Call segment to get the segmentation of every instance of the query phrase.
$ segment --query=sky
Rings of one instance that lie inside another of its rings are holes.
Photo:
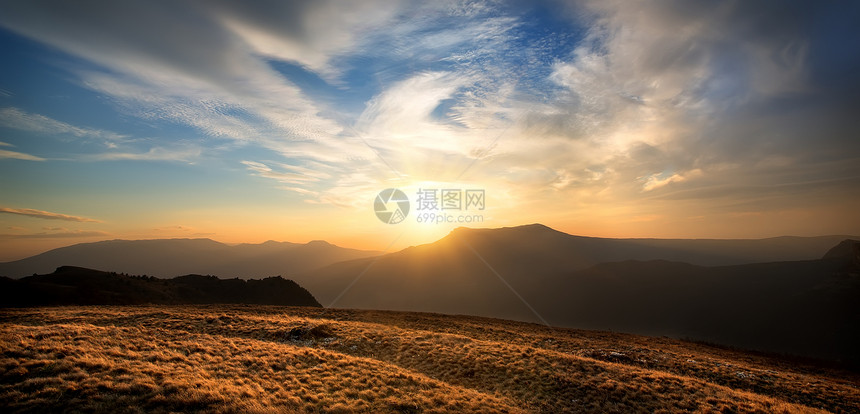
[[[539,222],[570,234],[606,237],[709,238],[757,238],[789,235],[860,234],[860,29],[860,3],[828,1],[432,1],[295,1],[153,0],[142,2],[107,1],[1,0],[0,17],[0,261],[12,260],[64,245],[109,239],[209,238],[227,243],[324,240],[346,247],[390,251],[439,239],[456,227],[505,227]],[[395,225],[378,219],[375,209],[390,213],[400,206],[394,199],[375,204],[378,193],[393,187],[405,193],[410,211]],[[482,202],[466,206],[466,191],[483,194]]]

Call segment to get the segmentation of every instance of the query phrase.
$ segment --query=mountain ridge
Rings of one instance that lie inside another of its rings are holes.
[[[295,277],[328,307],[467,314],[550,324],[556,326],[681,337],[764,351],[860,362],[860,336],[842,335],[839,332],[855,332],[860,327],[860,308],[853,303],[860,293],[858,266],[851,266],[846,255],[828,256],[834,245],[844,242],[839,236],[813,240],[813,247],[790,244],[810,241],[808,239],[780,239],[776,245],[745,242],[717,252],[731,258],[732,248],[748,255],[732,259],[736,263],[709,266],[677,259],[684,247],[672,243],[590,239],[531,226],[498,230],[459,230],[436,242],[372,258],[337,263]],[[800,260],[773,260],[773,253],[794,257],[802,247],[814,250]],[[744,249],[760,249],[764,261],[747,264],[744,259],[751,256]],[[693,249],[690,257],[719,258],[720,255],[701,256],[701,251],[712,246],[708,242]],[[539,237],[518,238],[516,235],[537,232]],[[819,249],[822,241],[834,244]]]
[[[51,274],[35,275],[18,279],[0,278],[0,307],[21,307],[67,305],[94,305],[189,304],[248,304],[322,307],[317,300],[305,289],[293,281],[277,276],[260,279],[221,279],[214,276],[192,274],[166,279],[143,276],[134,276],[73,266],[60,266]]]
[[[270,241],[257,244],[244,243],[232,246],[206,238],[180,238],[176,239],[155,239],[133,240],[118,239],[76,244],[55,249],[16,261],[0,263],[0,275],[15,278],[19,278],[27,275],[46,273],[60,266],[73,265],[87,268],[108,269],[125,273],[151,275],[166,277],[178,274],[215,274],[248,278],[274,274],[291,274],[354,258],[375,256],[380,252],[344,248],[322,241],[312,241],[304,244]]]

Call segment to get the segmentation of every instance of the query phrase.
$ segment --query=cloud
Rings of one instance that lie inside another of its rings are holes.
[[[479,83],[494,83],[505,73],[491,61],[504,55],[505,33],[516,26],[516,17],[492,16],[490,8],[443,2],[433,5],[359,2],[293,2],[258,4],[227,2],[157,2],[70,7],[63,2],[37,1],[10,5],[0,19],[3,26],[96,64],[96,68],[72,69],[83,86],[108,96],[126,113],[151,120],[175,122],[195,128],[211,140],[231,141],[234,148],[252,145],[270,150],[283,157],[285,172],[248,167],[251,172],[308,192],[326,194],[365,179],[367,188],[391,176],[381,160],[395,160],[403,170],[422,151],[430,151],[436,165],[449,153],[469,153],[475,143],[456,144],[457,134],[445,135],[454,129],[430,118],[440,99],[461,98],[463,93],[485,94]],[[372,74],[381,80],[396,79],[393,90],[384,85],[358,129],[350,126],[353,122],[307,95],[273,68],[271,60],[295,62],[343,88],[345,80],[337,78],[354,66],[353,57],[370,57],[392,67],[406,68],[413,62],[443,62],[463,73],[439,71],[415,74],[399,71]],[[12,108],[7,115],[18,126],[32,130],[42,125],[46,131],[94,135],[94,130],[85,130]],[[88,159],[170,159],[172,152],[155,147],[147,152],[120,151],[101,154]],[[395,132],[367,139],[367,135],[387,126],[407,133],[410,129],[426,128],[424,137],[410,139],[407,148]],[[453,107],[445,122],[471,122],[465,117],[454,119],[461,110]],[[408,93],[422,92],[420,104],[409,100]],[[418,167],[409,173],[424,176],[427,167]],[[415,110],[397,115],[403,104]],[[309,169],[323,174],[309,181]],[[438,88],[431,94],[421,89]]]
[[[289,145],[291,141],[333,136],[342,129],[336,123],[319,115],[322,111],[295,86],[277,72],[248,44],[224,25],[218,14],[223,7],[186,1],[115,4],[92,7],[71,6],[61,1],[37,1],[30,3],[16,3],[5,8],[0,23],[10,29],[95,63],[105,70],[79,70],[77,74],[85,86],[112,97],[134,115],[152,119],[179,122],[197,128],[215,138],[228,138],[247,143],[252,142],[275,151]],[[32,127],[39,122],[26,122]]]
[[[329,64],[330,59],[361,44],[364,36],[388,22],[399,11],[401,2],[376,0],[356,2],[323,0],[312,1],[273,2],[264,7],[257,3],[226,1],[214,1],[207,4],[213,16],[229,30],[250,45],[256,53],[280,60],[297,62],[317,72],[334,75],[340,71]]]
[[[841,108],[844,94],[829,90],[816,75],[816,62],[810,58],[823,38],[810,23],[808,16],[827,12],[827,6],[793,3],[787,7],[761,3],[664,2],[632,5],[626,2],[594,1],[571,6],[573,18],[588,25],[585,37],[570,51],[569,58],[557,60],[548,79],[560,87],[549,99],[531,107],[510,134],[517,138],[498,142],[492,164],[509,163],[507,176],[545,191],[547,184],[582,203],[593,205],[640,205],[679,193],[702,201],[731,194],[735,202],[768,203],[759,199],[755,191],[746,191],[750,184],[773,188],[773,196],[787,203],[812,188],[794,185],[815,178],[830,201],[835,194],[846,195],[859,187],[856,179],[827,180],[827,177],[860,177],[860,145],[848,139],[860,125]],[[735,208],[727,201],[724,208]]]
[[[125,138],[128,136],[98,129],[78,127],[42,115],[31,113],[12,107],[0,108],[0,126],[39,133],[50,134],[67,134],[82,138],[88,138],[112,141],[117,141]]]
[[[819,110],[820,100],[833,101],[838,100],[821,89],[813,76],[814,64],[810,59],[811,47],[818,37],[808,22],[808,16],[820,13],[827,7],[808,4],[779,7],[772,3],[750,3],[668,2],[632,5],[611,1],[585,2],[593,22],[586,38],[574,51],[572,60],[556,63],[552,79],[568,90],[560,100],[568,109],[567,133],[575,137],[585,137],[622,151],[641,142],[662,147],[681,146],[688,159],[676,161],[687,164],[707,162],[706,156],[722,163],[726,157],[738,157],[737,161],[752,161],[773,151],[788,153],[810,150],[808,134],[819,128],[828,129]],[[827,134],[825,139],[841,142],[843,134]],[[832,151],[836,146],[824,145],[813,149]],[[781,110],[794,106],[791,112]]]
[[[28,154],[17,152],[5,150],[0,150],[0,159],[15,159],[33,161],[45,161],[45,159],[40,157],[35,156]]]
[[[88,222],[101,223],[101,221],[85,217],[68,215],[39,210],[23,208],[23,209],[8,208],[2,207],[0,209],[0,213],[12,214],[38,218],[56,220],[79,222]]]
[[[99,231],[62,231],[60,232],[48,232],[24,234],[0,234],[0,239],[39,239],[68,238],[101,237],[109,236],[110,233]]]
[[[0,150],[0,159],[15,159],[33,161],[45,161],[46,159],[28,154],[13,151],[5,150]],[[0,141],[0,147],[15,147],[12,144]]]
[[[124,160],[139,161],[163,161],[190,162],[200,156],[202,150],[194,147],[188,148],[170,149],[159,147],[154,147],[145,152],[107,152],[85,157],[83,158],[87,160],[102,161],[120,161]]]
[[[325,178],[331,178],[326,174],[321,172],[299,167],[282,164],[278,165],[285,171],[276,171],[264,163],[252,161],[241,161],[245,166],[259,176],[275,180],[283,183],[294,184],[301,184],[309,182],[315,182]]]
[[[646,177],[644,179],[643,191],[651,191],[655,189],[660,188],[672,183],[682,182],[702,174],[700,169],[695,169],[682,174],[677,173],[669,174],[663,173],[653,174]]]

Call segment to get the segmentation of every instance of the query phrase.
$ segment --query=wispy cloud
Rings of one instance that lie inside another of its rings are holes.
[[[262,177],[272,179],[284,183],[295,184],[300,183],[315,182],[321,179],[329,178],[331,177],[322,172],[300,167],[281,164],[278,166],[285,171],[275,171],[270,166],[260,162],[250,161],[242,161],[242,163],[251,171]]]
[[[108,131],[90,128],[79,127],[38,114],[31,113],[12,107],[9,107],[0,109],[0,126],[22,130],[48,134],[67,134],[83,138],[88,138],[112,141],[122,140],[128,136]]]
[[[79,222],[90,222],[99,223],[102,221],[89,218],[45,211],[25,208],[12,208],[0,207],[0,213],[12,214],[45,219]]]
[[[696,170],[689,171],[683,174],[677,173],[668,174],[664,173],[653,174],[643,178],[645,182],[642,188],[645,191],[651,191],[655,189],[660,188],[672,183],[681,182],[685,181],[702,173],[700,169],[694,169]]]
[[[100,231],[60,231],[58,232],[47,232],[23,234],[0,234],[0,239],[48,239],[59,238],[57,239],[72,238],[99,237],[109,236],[111,234]]]
[[[85,160],[106,161],[131,160],[136,161],[162,161],[191,162],[200,156],[202,149],[193,147],[187,148],[170,149],[159,147],[154,147],[145,152],[106,152],[84,157]]]
[[[477,91],[480,82],[492,83],[503,71],[487,77],[494,65],[489,60],[503,55],[504,33],[517,25],[515,17],[482,17],[490,8],[455,6],[451,4],[425,5],[385,3],[385,7],[367,2],[344,4],[331,2],[295,3],[262,7],[218,1],[205,9],[178,1],[166,9],[144,5],[106,7],[100,10],[70,10],[68,15],[50,15],[43,13],[47,5],[16,5],[2,21],[6,26],[110,69],[78,71],[83,85],[112,97],[131,114],[154,120],[167,120],[192,126],[213,139],[230,139],[238,145],[257,145],[281,155],[295,168],[310,164],[326,176],[315,190],[335,189],[362,177],[388,178],[390,174],[361,160],[380,163],[380,155],[403,165],[419,151],[432,151],[437,164],[447,154],[469,152],[475,144],[458,145],[450,128],[429,118],[441,99],[457,98],[467,87],[484,96],[488,91]],[[430,64],[439,60],[466,69],[465,73],[403,74],[393,89],[380,95],[366,112],[358,133],[349,126],[352,122],[306,96],[299,88],[272,69],[267,58],[299,63],[337,84],[345,68],[331,65],[366,53],[397,66],[423,60]],[[425,137],[410,137],[406,148],[397,130],[368,140],[361,137],[387,127],[408,131],[412,120],[411,131],[425,127]],[[98,159],[146,159],[157,156],[154,149],[147,154],[113,153],[98,155]],[[32,129],[43,119],[10,110],[9,117]],[[263,175],[283,183],[300,178],[266,171]],[[195,16],[197,23],[191,28],[178,15]],[[421,92],[421,102],[407,99],[409,92]],[[70,130],[69,125],[51,124],[50,130]],[[415,110],[397,115],[398,104]],[[434,92],[420,91],[432,83],[439,89]],[[151,28],[156,22],[161,29],[153,33]],[[453,51],[459,58],[448,61]],[[414,175],[426,174],[419,169]]]
[[[228,31],[242,39],[258,54],[280,60],[297,62],[317,72],[333,77],[339,75],[341,70],[329,63],[332,58],[357,47],[362,47],[363,39],[391,20],[406,2],[396,1],[371,0],[356,2],[322,0],[311,2],[283,2],[273,3],[266,7],[250,3],[222,1],[210,5],[211,13]]]
[[[33,161],[45,161],[45,159],[40,157],[34,156],[29,154],[12,151],[4,150],[0,150],[0,159],[15,159]]]

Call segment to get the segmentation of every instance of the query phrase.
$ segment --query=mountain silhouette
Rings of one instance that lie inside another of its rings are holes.
[[[294,282],[280,277],[270,277],[260,280],[220,279],[214,276],[188,275],[168,279],[140,276],[132,276],[71,266],[61,266],[52,274],[30,276],[19,279],[0,278],[0,306],[89,305],[181,304],[208,304],[225,303],[306,306],[321,306],[309,292]]]
[[[179,274],[213,274],[232,277],[253,278],[276,274],[288,275],[305,271],[341,261],[377,255],[378,252],[342,248],[323,241],[314,241],[304,244],[270,241],[259,244],[228,245],[208,239],[157,239],[153,240],[115,240],[78,244],[53,250],[21,260],[0,264],[0,275],[14,278],[51,272],[55,268],[66,265],[98,269],[109,269],[116,272],[163,277],[170,277]]]
[[[860,293],[857,271],[845,254],[826,253],[845,236],[806,238],[791,237],[755,240],[683,240],[605,239],[573,236],[539,225],[499,229],[458,229],[437,242],[378,257],[342,262],[296,276],[296,280],[311,291],[325,306],[464,314],[547,323],[558,326],[612,330],[652,335],[668,335],[761,350],[841,360],[857,358],[858,306],[855,299]]]
[[[361,273],[361,280],[340,298],[338,306],[351,307],[379,307],[402,310],[438,310],[437,303],[450,302],[454,313],[470,313],[482,308],[481,298],[500,287],[498,294],[511,293],[500,281],[499,276],[514,286],[518,292],[543,294],[545,284],[556,280],[561,276],[602,263],[630,260],[662,260],[708,266],[719,266],[781,261],[818,259],[829,249],[849,236],[785,237],[752,240],[612,239],[569,235],[539,224],[495,229],[458,228],[437,242],[409,248],[383,256],[336,263],[320,269],[294,275],[295,279],[310,289],[325,304],[331,303]],[[484,316],[506,315],[521,318],[532,313],[513,309],[494,309]],[[415,292],[422,300],[415,302],[407,295],[387,295],[385,285],[397,292]],[[425,309],[400,309],[404,306],[421,307],[424,302],[432,304]]]
[[[831,249],[824,255],[824,259],[834,259],[843,261],[849,268],[853,266],[856,267],[860,267],[860,241],[850,239],[846,239]]]

